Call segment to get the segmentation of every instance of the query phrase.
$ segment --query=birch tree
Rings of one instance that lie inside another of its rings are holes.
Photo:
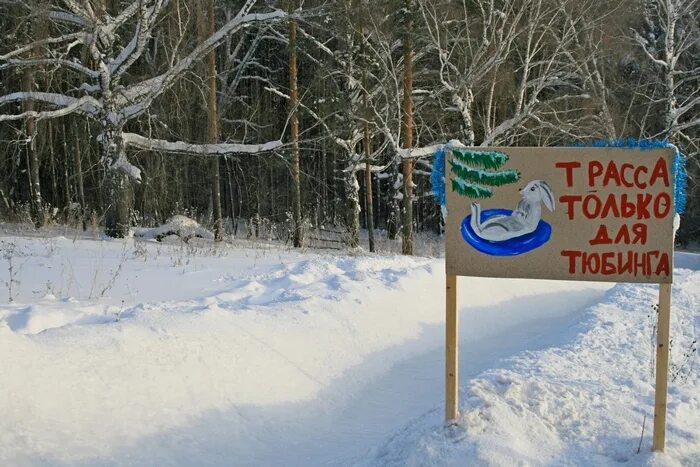
[[[678,146],[688,157],[687,169],[689,174],[688,203],[678,235],[678,240],[683,243],[698,239],[700,228],[700,145],[700,38],[700,0],[641,0],[644,11],[641,26],[632,31],[633,40],[641,51],[645,86],[639,91],[648,106],[643,128],[648,135],[667,139]]]
[[[567,51],[578,46],[575,41],[579,30],[590,27],[596,20],[593,4],[567,1],[527,0],[484,1],[473,4],[464,0],[458,9],[445,8],[443,4],[419,0],[420,13],[429,38],[431,50],[438,64],[437,79],[439,84],[434,90],[435,96],[444,102],[444,109],[457,113],[462,129],[461,140],[467,145],[515,144],[518,137],[549,132],[558,133],[567,139],[577,139],[583,117],[582,101],[589,99],[590,93],[582,86],[585,80],[576,64],[567,60]]]
[[[653,68],[657,77],[654,84],[658,91],[648,97],[651,104],[660,104],[663,114],[662,125],[657,135],[688,146],[694,154],[700,150],[697,137],[700,126],[700,44],[697,39],[700,35],[700,0],[644,0],[644,25],[634,32],[634,39],[643,52],[645,57]]]
[[[128,161],[127,150],[133,148],[171,153],[216,156],[235,153],[255,153],[272,150],[282,145],[279,139],[258,144],[221,143],[217,144],[196,144],[179,141],[160,140],[126,130],[127,124],[147,112],[152,103],[227,36],[260,23],[277,20],[286,15],[280,10],[256,10],[256,0],[246,0],[237,14],[183,57],[173,55],[165,70],[151,77],[130,77],[130,70],[150,47],[154,32],[168,5],[169,0],[136,0],[132,2],[118,2],[118,9],[111,14],[100,4],[77,0],[50,3],[42,13],[54,24],[47,38],[19,45],[15,49],[0,56],[0,69],[36,67],[39,74],[44,70],[59,71],[81,77],[81,85],[62,93],[43,91],[16,91],[0,96],[0,122],[32,118],[38,121],[78,114],[94,121],[99,129],[96,137],[101,145],[105,198],[110,201],[105,214],[106,234],[121,237],[127,235],[129,224],[129,190],[131,182],[141,179],[140,170]],[[7,104],[16,103],[32,103],[36,108],[13,113]],[[31,53],[39,48],[47,52],[45,57],[35,58]]]

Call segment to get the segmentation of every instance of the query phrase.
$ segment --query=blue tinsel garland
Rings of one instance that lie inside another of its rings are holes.
[[[671,148],[676,152],[672,169],[675,176],[675,211],[680,214],[684,212],[687,201],[686,193],[687,181],[687,173],[685,167],[686,158],[676,146],[665,140],[624,138],[611,140],[580,141],[570,145],[574,147],[609,147],[646,149],[665,148]],[[434,155],[433,165],[431,177],[432,189],[435,198],[440,205],[444,207],[446,203],[445,188],[445,153],[450,144],[440,146]]]
[[[445,179],[444,175],[445,171],[445,154],[447,145],[442,145],[434,154],[432,170],[431,176],[432,190],[436,200],[440,206],[444,207],[446,206],[445,183]]]
[[[638,148],[643,150],[661,148],[671,148],[675,151],[675,156],[672,168],[675,176],[674,194],[675,200],[675,211],[679,214],[683,213],[686,207],[687,199],[686,195],[687,179],[687,172],[685,168],[686,157],[681,153],[677,147],[666,140],[650,139],[620,138],[622,139],[605,140],[583,141],[576,142],[571,146],[578,147],[605,147],[628,148]]]

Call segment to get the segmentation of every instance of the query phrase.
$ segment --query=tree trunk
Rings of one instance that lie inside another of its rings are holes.
[[[365,176],[366,212],[365,212],[369,243],[369,251],[374,253],[375,249],[374,227],[373,208],[372,183],[371,168],[370,147],[369,124],[366,120],[364,126],[364,137],[365,167]]]
[[[67,134],[65,120],[62,122],[63,138],[63,155],[62,159],[64,186],[64,201],[65,205],[63,211],[64,222],[68,223],[70,216],[70,210],[72,201],[69,168],[69,151],[67,139]],[[49,132],[50,136],[53,132],[50,127]]]
[[[219,137],[218,121],[217,100],[216,94],[217,90],[216,54],[214,48],[207,56],[208,74],[208,142],[212,144],[218,143]],[[220,174],[219,157],[214,157],[211,162],[212,190],[215,231],[215,241],[223,241],[223,228],[220,183]],[[216,31],[214,8],[214,0],[208,0],[208,25],[209,35],[213,35]]]
[[[402,219],[401,210],[403,195],[403,176],[401,172],[401,162],[392,163],[391,174],[391,183],[390,188],[387,193],[387,235],[390,240],[395,240],[399,234]]]
[[[402,122],[403,148],[411,148],[413,145],[413,117],[412,94],[412,57],[411,30],[410,17],[405,27],[403,44],[404,66],[403,97],[403,117]],[[402,166],[404,187],[403,192],[403,214],[402,225],[403,229],[402,242],[402,253],[406,255],[413,255],[413,208],[412,204],[413,186],[412,178],[413,168],[413,162],[409,159],[404,159]],[[407,11],[406,15],[411,15],[411,0],[405,0],[405,7]]]
[[[121,128],[108,128],[102,133],[102,161],[104,173],[103,192],[103,199],[108,202],[105,213],[105,234],[114,238],[123,238],[128,235],[130,224],[129,218],[131,197],[130,181],[124,171],[119,169],[118,165],[125,160],[124,147]]]
[[[27,159],[29,167],[30,177],[30,183],[31,215],[36,228],[42,227],[45,223],[39,175],[39,161],[36,142],[37,131],[36,120],[32,117],[28,117],[25,122],[26,130],[29,140],[27,147]],[[24,92],[33,92],[34,74],[30,66],[23,74],[22,85]],[[34,103],[31,101],[26,101],[23,105],[23,112],[29,112],[34,110]]]
[[[464,99],[455,93],[453,97],[453,102],[457,107],[459,109],[462,120],[462,128],[464,140],[464,144],[468,146],[473,146],[475,143],[474,121],[472,111],[474,100],[474,95],[472,89],[470,88],[466,91]]]
[[[676,126],[678,121],[677,114],[678,109],[676,95],[677,90],[675,82],[676,70],[675,64],[677,59],[675,51],[676,45],[676,28],[679,15],[674,1],[668,1],[666,7],[666,23],[662,29],[665,29],[664,48],[663,59],[667,65],[664,70],[665,92],[665,102],[664,129],[662,136],[672,142],[675,142],[677,137]]]
[[[233,229],[233,236],[235,237],[237,230],[237,226],[235,206],[234,191],[233,187],[232,172],[234,169],[230,163],[228,155],[224,157],[224,162],[226,169],[226,174],[227,184],[229,199],[229,211],[232,223]],[[239,186],[238,184],[235,185]]]
[[[363,86],[363,109],[364,113],[363,134],[363,147],[365,158],[365,201],[366,207],[365,212],[366,222],[366,226],[368,233],[369,249],[370,253],[375,251],[374,225],[373,208],[372,183],[371,166],[371,140],[369,128],[369,100],[367,88],[367,66],[363,66],[362,74]],[[365,51],[365,40],[364,29],[361,32],[361,53],[364,59]]]
[[[53,195],[53,203],[57,208],[59,205],[59,185],[57,173],[55,151],[54,140],[53,123],[50,119],[47,123],[47,134],[49,142],[49,149],[48,153],[49,157],[49,163],[51,179],[51,192]],[[65,137],[61,143],[65,154]]]
[[[217,77],[215,48],[206,55],[205,70],[207,85],[207,134],[206,143],[215,144],[219,142],[217,99]],[[223,241],[223,228],[221,198],[220,166],[218,158],[213,158],[205,163],[209,163],[209,173],[211,178],[209,208],[209,213],[214,225],[215,241]],[[213,0],[208,0],[205,5],[204,0],[197,2],[197,30],[199,43],[203,42],[216,31],[215,24],[214,4]]]
[[[299,100],[297,82],[297,52],[296,48],[297,28],[297,24],[296,19],[292,18],[289,24],[289,69],[290,91],[290,101],[291,111],[290,126],[292,149],[292,174],[293,184],[292,189],[293,243],[294,247],[301,247],[303,242],[303,237],[301,215],[300,174],[299,131],[299,124],[297,111]],[[294,13],[296,3],[294,0],[290,0],[289,5],[289,14]]]
[[[75,143],[74,150],[74,161],[80,207],[80,215],[84,232],[87,228],[86,219],[86,210],[84,188],[84,184],[82,168],[81,151],[79,140],[79,136],[77,128],[76,120],[72,119],[73,138]]]
[[[351,248],[355,248],[359,246],[360,213],[360,208],[359,185],[353,170],[349,170],[345,173],[344,184],[346,203],[346,222],[349,238],[348,243]]]
[[[369,239],[369,251],[374,252],[374,210],[372,204],[372,161],[370,157],[370,149],[369,122],[365,119],[364,126],[364,140],[362,143],[364,147],[365,155],[365,214],[367,226],[367,235]],[[365,107],[367,104],[367,94],[365,90]]]

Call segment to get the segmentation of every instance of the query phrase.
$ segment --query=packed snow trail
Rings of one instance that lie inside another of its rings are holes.
[[[384,443],[409,420],[420,419],[439,425],[443,424],[444,370],[443,326],[439,326],[434,336],[428,336],[424,343],[431,351],[401,361],[359,391],[346,406],[329,415],[313,432],[304,434],[289,447],[281,446],[283,452],[290,453],[290,465],[349,465],[373,463],[376,449]],[[496,306],[461,307],[460,380],[462,384],[482,371],[496,364],[502,359],[526,350],[540,349],[564,341],[583,310],[602,296],[603,292],[598,287],[565,294],[563,292],[520,297]],[[519,320],[511,315],[521,306],[535,304],[538,308],[529,319]],[[256,458],[262,465],[275,465],[275,459],[270,457]],[[502,322],[494,326],[486,318],[491,314],[498,314]],[[459,291],[466,295],[470,287],[466,283]],[[363,368],[354,368],[349,372],[362,374]],[[562,309],[568,310],[562,317]]]
[[[442,431],[444,300],[444,262],[407,257],[305,255],[277,250],[201,250],[144,243],[11,239],[15,249],[22,252],[22,272],[16,277],[15,300],[0,307],[0,370],[3,392],[0,396],[0,465],[257,465],[442,464],[458,458],[439,441],[430,441]],[[611,284],[461,278],[459,287],[461,340],[460,385],[463,390],[482,374],[527,351],[557,349],[590,329],[580,325],[592,305],[602,299]],[[456,447],[474,439],[457,430]],[[0,281],[8,281],[7,271],[1,270]],[[691,255],[684,259],[691,266],[697,259]]]

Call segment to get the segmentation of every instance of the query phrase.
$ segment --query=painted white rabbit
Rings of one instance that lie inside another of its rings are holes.
[[[555,210],[554,198],[551,188],[544,180],[533,180],[520,190],[522,198],[511,215],[495,215],[481,222],[481,206],[477,203],[472,203],[471,210],[471,226],[476,235],[483,239],[491,241],[502,241],[518,237],[532,232],[536,229],[541,217],[541,202],[551,211]]]

